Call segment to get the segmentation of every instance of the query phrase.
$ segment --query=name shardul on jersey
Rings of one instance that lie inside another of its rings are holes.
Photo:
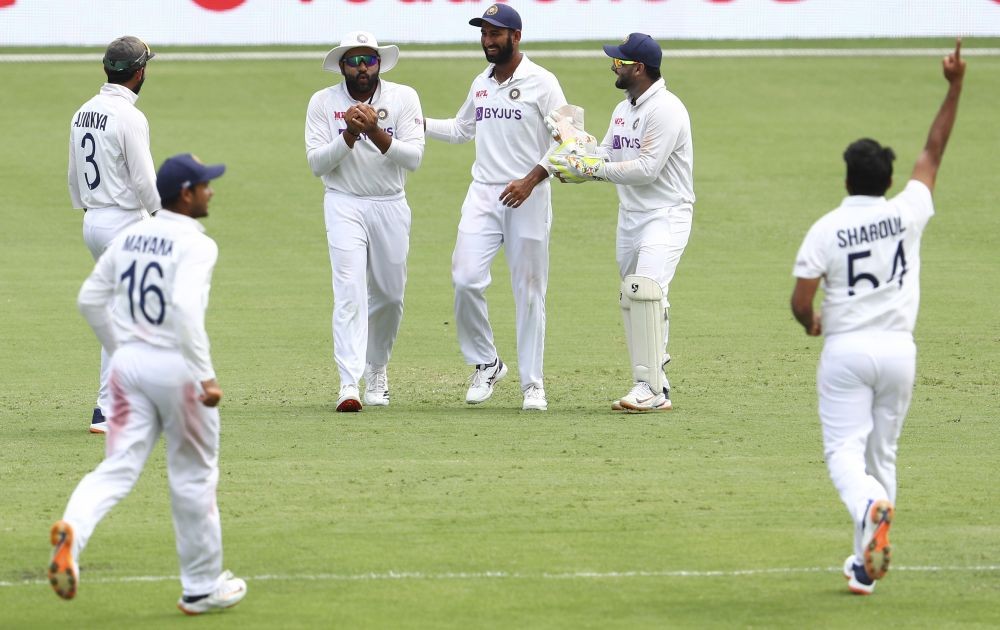
[[[843,248],[887,238],[902,234],[905,230],[900,217],[892,217],[871,224],[837,231],[838,247]]]

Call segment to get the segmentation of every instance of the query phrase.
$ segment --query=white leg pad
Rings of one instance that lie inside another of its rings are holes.
[[[626,343],[630,361],[632,357],[631,313],[630,313],[631,301],[627,289],[627,284],[623,281],[620,286],[619,302],[622,316]]]
[[[664,386],[664,325],[665,321],[662,289],[656,280],[645,276],[629,275],[623,281],[623,300],[627,296],[629,300],[630,348],[634,380],[648,383],[654,393],[661,391]]]

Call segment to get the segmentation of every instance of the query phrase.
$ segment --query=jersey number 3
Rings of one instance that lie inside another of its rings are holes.
[[[150,262],[143,271],[139,282],[138,291],[136,291],[136,260],[124,271],[119,279],[128,282],[127,293],[129,300],[129,310],[133,321],[137,321],[136,312],[136,305],[141,314],[150,324],[159,325],[164,321],[166,306],[165,297],[162,290],[158,285],[157,280],[163,280],[163,269],[157,262]],[[152,276],[150,272],[155,272]]]
[[[879,282],[875,275],[865,272],[856,272],[855,265],[856,261],[872,256],[870,250],[859,251],[847,255],[848,288],[848,296],[855,296],[855,286],[858,282],[863,280],[871,283],[873,289],[879,288]],[[907,265],[902,240],[899,240],[893,259],[891,273],[885,282],[889,283],[896,279],[898,270],[898,278],[899,286],[902,287],[904,276],[907,270]]]
[[[100,183],[101,179],[99,169],[94,157],[96,150],[96,141],[91,133],[88,133],[83,136],[81,143],[81,148],[87,149],[88,140],[90,145],[90,154],[85,156],[85,161],[93,166],[94,174],[93,182],[87,173],[84,173],[84,177],[89,189],[94,190]]]

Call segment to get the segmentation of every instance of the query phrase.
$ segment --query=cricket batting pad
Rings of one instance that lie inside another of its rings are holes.
[[[662,301],[663,295],[660,285],[653,278],[637,275],[628,275],[623,279],[622,300],[628,298],[629,302],[628,315],[625,319],[627,329],[626,336],[630,341],[630,356],[632,363],[634,380],[648,383],[653,392],[659,392],[664,386],[665,377],[663,372],[664,352],[664,309]]]

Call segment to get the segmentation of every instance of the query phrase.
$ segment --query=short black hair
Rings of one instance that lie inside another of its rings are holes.
[[[659,69],[644,65],[646,75],[650,81],[655,82],[661,78],[661,73]]]
[[[883,196],[890,186],[893,172],[893,162],[896,156],[893,150],[887,146],[883,147],[879,142],[870,138],[862,138],[849,145],[843,155],[847,168],[847,184],[848,190],[852,195]]]
[[[180,195],[180,191],[178,191],[178,194],[165,198],[161,198],[161,207],[169,210],[176,209],[177,204],[179,200]]]

